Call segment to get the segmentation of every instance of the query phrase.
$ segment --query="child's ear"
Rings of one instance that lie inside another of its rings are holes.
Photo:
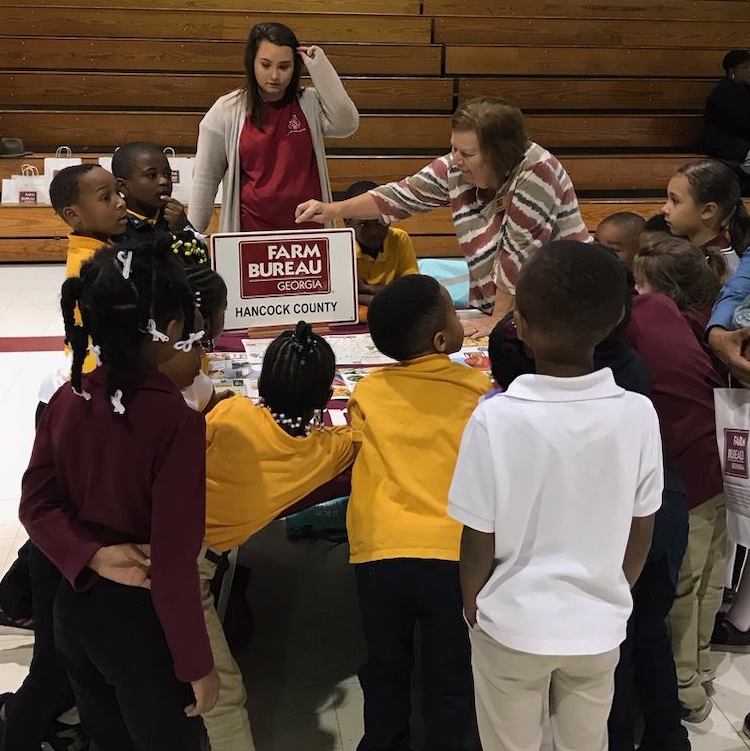
[[[433,346],[436,353],[443,354],[447,353],[448,345],[448,341],[445,330],[440,330],[435,333],[433,340]]]
[[[172,319],[168,324],[166,331],[164,332],[169,338],[169,342],[173,344],[183,339],[184,322]]]
[[[704,204],[700,214],[701,218],[704,222],[710,222],[715,219],[718,213],[719,209],[718,204],[714,202],[709,202]]]
[[[62,209],[61,216],[65,222],[69,225],[76,231],[80,230],[81,222],[79,211],[75,205],[69,205],[71,206],[66,206]]]
[[[525,341],[526,337],[525,337],[527,329],[527,324],[523,316],[517,308],[514,308],[513,314],[513,318],[515,323],[518,340]]]

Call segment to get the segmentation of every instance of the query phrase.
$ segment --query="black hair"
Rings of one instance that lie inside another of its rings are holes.
[[[668,234],[671,232],[664,213],[657,213],[646,220],[642,231],[655,232],[663,232]]]
[[[535,373],[535,362],[523,343],[518,337],[512,312],[509,312],[495,327],[489,336],[488,351],[493,379],[502,389],[507,389],[516,378],[521,375]]]
[[[370,304],[368,312],[368,322],[373,342],[380,352],[398,361],[405,361],[431,350],[434,335],[445,323],[444,299],[440,284],[431,276],[415,274],[398,278],[377,293]]]
[[[548,341],[556,340],[561,348],[595,346],[608,336],[618,324],[623,314],[628,287],[626,275],[622,265],[612,251],[598,244],[566,240],[551,243],[537,250],[523,266],[516,287],[516,307],[530,326],[544,333]]]
[[[621,211],[623,212],[617,212],[606,217],[600,222],[599,227],[610,225],[614,225],[628,232],[636,235],[643,231],[646,223],[642,216],[633,212]]]
[[[161,148],[153,142],[143,141],[138,141],[125,144],[118,148],[113,155],[111,165],[111,169],[114,176],[121,179],[127,179],[131,176],[135,161],[141,154],[148,153],[158,154],[166,157]]]
[[[750,216],[742,200],[739,181],[734,171],[723,162],[713,159],[702,159],[684,165],[677,170],[677,174],[682,174],[687,177],[692,198],[698,204],[716,203],[720,212],[722,225],[728,228],[732,247],[740,257],[750,244]]]
[[[83,264],[79,277],[68,278],[62,285],[61,306],[65,329],[65,338],[74,353],[70,384],[77,393],[82,393],[82,368],[90,340],[100,350],[99,357],[108,368],[107,396],[112,397],[118,389],[124,391],[131,380],[140,370],[141,347],[151,337],[147,332],[149,319],[154,319],[157,329],[163,332],[171,320],[184,320],[183,335],[186,339],[195,324],[195,301],[183,267],[171,251],[169,238],[161,236],[153,242],[138,244],[124,242],[100,249],[91,260]],[[130,271],[128,279],[123,276],[130,253]],[[76,324],[76,309],[80,311],[81,325]]]
[[[247,108],[252,122],[255,127],[262,130],[265,118],[265,103],[263,99],[255,76],[254,65],[259,46],[265,40],[279,46],[291,47],[293,59],[293,70],[292,77],[281,101],[285,103],[293,101],[299,94],[303,64],[298,53],[299,42],[293,31],[286,25],[274,22],[256,24],[251,30],[246,44],[244,60],[245,64],[246,82],[244,93],[247,98]]]
[[[227,303],[227,286],[220,274],[207,266],[193,266],[186,268],[187,279],[194,294],[196,303],[204,319],[208,348],[212,348],[213,339],[215,338],[216,332],[211,331],[212,322],[221,307]]]
[[[728,74],[732,69],[750,60],[750,51],[742,49],[735,49],[728,52],[724,57],[722,62],[722,66],[728,76]]]
[[[307,418],[310,413],[324,408],[329,399],[336,366],[334,351],[323,337],[314,333],[309,324],[301,320],[294,330],[285,331],[270,344],[266,351],[258,384],[259,395],[267,407],[274,413],[287,419]]]
[[[61,216],[63,209],[76,203],[79,197],[79,182],[81,177],[100,165],[92,163],[86,163],[63,168],[53,177],[49,189],[50,201],[55,212]]]
[[[340,200],[347,200],[366,193],[378,187],[377,184],[371,181],[363,181],[354,182],[351,186],[350,185],[347,189],[341,196]]]

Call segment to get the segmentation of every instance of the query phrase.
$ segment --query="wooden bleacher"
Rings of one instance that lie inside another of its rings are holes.
[[[41,168],[43,155],[64,143],[89,160],[128,140],[151,139],[187,154],[194,152],[200,118],[216,97],[241,84],[244,40],[252,23],[276,19],[293,27],[303,44],[321,43],[363,115],[357,135],[327,143],[333,190],[341,190],[360,178],[383,182],[410,174],[449,148],[450,114],[459,102],[483,94],[500,94],[526,111],[530,135],[559,156],[577,187],[586,224],[593,229],[606,214],[626,207],[648,216],[658,211],[666,182],[677,167],[695,156],[704,99],[720,75],[720,61],[727,48],[746,46],[750,30],[750,2],[743,0],[487,0],[357,0],[243,0],[109,0],[84,8],[80,0],[34,0],[26,6],[0,1],[0,136],[21,136],[36,156],[19,160],[0,160],[0,176],[6,177],[28,162]],[[64,252],[64,226],[49,208],[0,206],[0,261],[59,260]],[[419,255],[458,255],[449,215],[442,211],[402,223],[413,234]]]

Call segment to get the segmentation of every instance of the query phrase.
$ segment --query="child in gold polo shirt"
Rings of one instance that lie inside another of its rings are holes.
[[[50,199],[55,212],[73,229],[69,236],[65,273],[66,278],[78,276],[83,263],[91,259],[97,251],[122,235],[127,227],[127,216],[125,202],[118,192],[116,183],[112,174],[95,164],[82,164],[64,168],[57,173],[50,184]],[[68,355],[56,370],[43,380],[39,394],[40,403],[37,409],[37,422],[43,409],[60,386],[67,382],[72,365]],[[88,373],[96,367],[97,361],[94,353],[89,353],[84,361],[83,372]],[[80,313],[76,310],[76,323],[80,325]]]
[[[332,394],[331,387],[335,372],[335,357],[330,345],[301,321],[294,331],[287,331],[270,344],[265,355],[258,387],[262,402],[257,406],[245,397],[233,397],[220,402],[206,415],[207,441],[206,472],[207,478],[205,543],[208,551],[199,563],[205,615],[216,666],[221,679],[221,690],[217,706],[203,717],[213,751],[244,751],[254,748],[245,703],[245,691],[239,668],[232,657],[214,607],[210,587],[220,555],[244,542],[285,510],[346,469],[353,461],[352,432],[348,427],[330,428],[311,426],[311,421],[326,405]]]
[[[379,219],[369,220],[345,220],[346,226],[355,230],[356,242],[358,285],[360,312],[360,320],[366,321],[368,308],[374,296],[385,286],[401,276],[419,273],[414,247],[410,236],[403,230],[389,226]],[[345,194],[346,199],[361,195],[377,187],[375,183],[361,180],[349,187]]]
[[[463,331],[447,292],[432,276],[410,275],[397,279],[376,295],[369,309],[371,338],[381,352],[399,361],[398,365],[371,374],[358,383],[348,405],[354,441],[359,450],[353,470],[347,525],[369,658],[359,673],[365,701],[364,736],[358,750],[408,748],[414,629],[420,625],[426,749],[463,750],[473,714],[473,695],[468,630],[463,620],[458,562],[462,526],[447,516],[448,493],[464,427],[478,401],[491,385],[486,374],[451,361],[448,356],[462,347]]]

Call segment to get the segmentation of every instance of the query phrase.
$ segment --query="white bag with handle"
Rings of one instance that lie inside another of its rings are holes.
[[[101,167],[110,173],[112,170],[112,156],[106,157],[99,157],[98,162]]]
[[[167,147],[164,152],[168,159],[172,172],[172,197],[181,203],[188,206],[193,182],[194,157],[177,157],[173,148]]]
[[[22,175],[12,175],[10,179],[3,179],[1,201],[5,204],[38,205],[50,205],[49,190],[49,185],[51,178],[39,174],[39,169],[32,165],[22,165]]]
[[[721,463],[727,511],[746,517],[750,517],[750,390],[735,388],[714,389],[717,444]]]
[[[70,147],[66,146],[61,146],[56,149],[54,157],[48,157],[44,159],[44,174],[51,181],[59,171],[67,167],[80,165],[82,162],[80,158],[73,157]]]

